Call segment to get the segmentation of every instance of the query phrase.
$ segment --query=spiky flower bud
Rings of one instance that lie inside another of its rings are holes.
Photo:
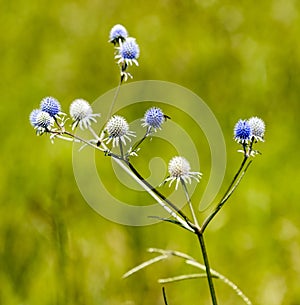
[[[142,124],[143,127],[147,127],[152,128],[155,130],[159,128],[160,129],[165,119],[165,117],[161,109],[156,107],[151,107],[153,108],[149,108],[146,112],[143,119],[141,120],[145,123]]]
[[[40,109],[43,111],[47,112],[51,117],[55,117],[61,110],[61,106],[57,99],[56,99],[52,97],[46,97],[44,98],[43,98],[40,104]]]
[[[252,136],[258,141],[264,141],[265,125],[264,121],[261,119],[257,117],[251,117],[248,121],[249,124],[252,132]]]
[[[113,26],[110,32],[109,38],[109,42],[113,43],[114,45],[119,43],[119,41],[123,42],[128,36],[128,33],[126,29],[123,25],[119,24],[117,24]]]
[[[91,125],[92,121],[97,122],[96,118],[94,117],[98,117],[101,115],[99,114],[93,114],[93,111],[91,106],[86,100],[82,99],[76,99],[71,103],[69,113],[70,111],[70,115],[73,120],[73,129],[79,125],[81,129],[87,128]]]
[[[240,119],[236,124],[234,128],[234,138],[237,142],[242,144],[247,143],[251,138],[252,134],[250,125],[248,121],[246,120],[242,120]]]

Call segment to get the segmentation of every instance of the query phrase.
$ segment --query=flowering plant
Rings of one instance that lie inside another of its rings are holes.
[[[167,183],[170,187],[175,183],[175,190],[182,186],[189,209],[189,215],[181,210],[177,204],[173,202],[144,178],[131,161],[132,157],[138,155],[144,141],[155,133],[161,130],[169,117],[158,106],[153,106],[148,109],[141,120],[141,127],[145,129],[142,137],[133,141],[136,137],[136,133],[130,129],[130,126],[125,117],[112,113],[122,84],[133,76],[127,70],[134,63],[137,67],[140,50],[135,38],[129,37],[127,29],[119,24],[110,29],[109,42],[115,46],[115,58],[120,70],[120,81],[115,95],[111,104],[108,118],[100,132],[96,132],[93,126],[101,116],[94,112],[90,104],[85,99],[76,99],[70,104],[69,116],[61,111],[61,106],[57,99],[50,97],[42,99],[39,109],[35,109],[30,113],[29,120],[38,135],[49,135],[52,142],[56,139],[60,139],[75,142],[82,143],[84,147],[88,146],[110,157],[142,187],[146,190],[169,215],[169,218],[160,218],[160,220],[174,224],[190,233],[195,234],[199,243],[203,260],[203,264],[187,254],[176,251],[152,248],[148,251],[159,254],[158,256],[143,263],[127,272],[123,277],[127,277],[148,266],[171,256],[175,256],[184,259],[186,263],[202,270],[204,273],[183,275],[166,279],[161,279],[159,283],[164,283],[200,277],[205,277],[208,283],[212,304],[217,305],[217,298],[214,286],[214,278],[218,278],[233,289],[247,305],[252,303],[240,289],[227,278],[211,268],[209,261],[204,235],[208,226],[234,192],[245,174],[254,157],[259,153],[254,147],[258,141],[264,141],[265,125],[263,120],[255,116],[245,120],[240,119],[234,127],[234,139],[241,147],[240,151],[243,155],[241,164],[222,197],[215,205],[210,214],[200,223],[191,199],[187,185],[194,182],[199,183],[203,173],[197,171],[192,171],[189,161],[184,156],[175,156],[168,162],[168,175],[160,185]],[[84,130],[88,130],[93,139],[82,138],[73,132],[78,128]],[[163,296],[165,304],[168,303],[166,293],[163,287]],[[71,131],[67,130],[70,124]]]

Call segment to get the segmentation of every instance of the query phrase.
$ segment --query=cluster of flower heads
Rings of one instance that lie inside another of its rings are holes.
[[[61,112],[61,106],[57,99],[50,97],[46,97],[41,100],[40,109],[34,109],[30,114],[29,119],[31,124],[36,130],[38,135],[47,132],[52,133],[52,137],[65,131],[64,127],[67,119],[65,114]],[[138,66],[138,61],[140,50],[135,38],[129,37],[128,32],[123,25],[117,24],[111,29],[109,37],[109,42],[115,46],[116,50],[115,58],[120,67],[121,75],[121,84],[123,80],[127,81],[128,77],[132,77],[127,71],[128,66],[134,64]],[[252,150],[252,143],[259,141],[264,141],[265,125],[264,121],[256,116],[246,120],[239,119],[234,128],[234,139],[244,147],[243,151],[245,154],[248,146],[249,155],[256,154]],[[126,145],[126,140],[131,141],[131,137],[135,137],[135,132],[131,131],[128,123],[126,119],[119,115],[113,115],[107,122],[103,130],[107,137],[102,142],[108,145],[111,141],[113,147],[120,146],[120,150],[122,144]],[[193,179],[199,182],[203,174],[199,172],[192,172],[189,162],[183,156],[175,156],[169,161],[168,168],[169,175],[164,182],[169,182],[170,187],[174,181],[176,190],[179,183],[191,183]],[[90,127],[93,122],[97,122],[96,118],[101,114],[94,114],[91,106],[85,99],[75,99],[70,106],[69,113],[72,120],[72,130],[79,126],[82,130],[89,128],[96,135]],[[159,107],[151,107],[145,113],[142,119],[142,126],[146,128],[146,133],[142,141],[150,134],[160,129],[168,116],[167,117]],[[58,126],[54,127],[55,123]]]
[[[265,125],[264,121],[261,119],[257,117],[251,117],[250,119],[246,120],[244,120],[240,119],[236,124],[234,128],[234,138],[237,142],[242,144],[244,145],[253,140],[258,141],[264,141]]]
[[[132,76],[127,70],[128,65],[132,65],[133,63],[138,66],[138,59],[140,54],[140,50],[135,38],[129,37],[127,29],[123,25],[117,24],[111,29],[109,37],[109,42],[113,43],[116,49],[116,53],[115,58],[117,61],[117,63],[120,67],[121,79],[121,83],[123,80],[127,81],[128,77],[132,78]]]
[[[129,130],[129,125],[127,121],[124,117],[117,115],[113,115],[107,123],[105,129],[108,135],[106,143],[109,144],[112,140],[113,147],[118,146],[121,142],[126,145],[126,139],[131,141],[130,137],[134,137],[135,133]],[[141,119],[142,123],[142,126],[147,128],[146,135],[148,135],[153,132],[157,132],[157,129],[161,129],[161,127],[164,122],[166,117],[161,109],[157,107],[150,107],[145,113],[144,118]]]
[[[61,112],[61,106],[57,99],[53,97],[46,97],[41,100],[40,109],[34,109],[30,114],[29,119],[32,126],[36,129],[38,134],[42,134],[46,132],[56,131],[56,128],[53,127],[56,122],[57,127],[63,127],[65,122],[64,116],[67,115]],[[88,102],[82,99],[76,99],[71,103],[70,108],[70,116],[73,121],[72,124],[72,129],[78,126],[82,129],[87,128],[91,125],[92,122],[97,122],[95,118],[100,116],[100,114],[94,114],[92,108]]]
[[[44,98],[43,98],[40,104],[40,108],[38,109],[34,109],[30,114],[29,119],[32,126],[36,129],[38,133],[42,133],[46,131],[49,131],[54,124],[55,120],[59,117],[59,115],[61,112],[61,108],[60,104],[55,98],[51,97],[46,97]]]

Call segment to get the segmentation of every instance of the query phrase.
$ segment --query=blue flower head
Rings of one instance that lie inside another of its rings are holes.
[[[55,117],[61,110],[61,108],[60,104],[55,98],[51,97],[46,97],[41,101],[40,108],[41,110],[47,112],[51,117]]]
[[[49,127],[53,125],[54,121],[54,120],[50,115],[48,112],[43,111],[39,109],[34,109],[31,113],[29,117],[31,125],[36,129],[40,131],[44,131],[49,129]]]
[[[119,24],[117,24],[111,29],[109,37],[109,42],[113,43],[114,45],[119,44],[119,41],[123,42],[128,37],[128,33],[126,29],[123,25]]]
[[[143,127],[147,127],[152,128],[155,130],[159,128],[160,129],[165,119],[165,117],[161,109],[157,107],[153,107],[149,109],[148,109],[145,114],[143,119],[141,120],[145,123],[142,124]]]
[[[41,110],[39,109],[34,109],[30,114],[29,118],[30,124],[34,127],[38,126],[36,125],[37,123],[37,116]]]
[[[117,64],[126,64],[126,65],[134,63],[138,66],[137,58],[138,59],[139,58],[140,50],[138,45],[136,42],[135,38],[129,37],[123,42],[121,42],[119,47],[117,47],[118,51],[118,54],[114,58],[119,59]]]
[[[238,143],[242,143],[242,144],[246,143],[250,140],[252,135],[251,128],[251,127],[248,121],[246,120],[242,120],[240,119],[236,124],[234,128],[234,138]]]

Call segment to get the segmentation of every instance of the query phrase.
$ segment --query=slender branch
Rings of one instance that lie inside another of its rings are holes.
[[[238,296],[242,298],[244,302],[248,305],[252,305],[252,303],[249,298],[245,295],[239,287],[228,279],[228,278],[216,271],[212,269],[211,268],[212,276],[218,278],[235,291]],[[202,270],[205,270],[205,266],[201,264],[194,259],[193,258],[190,260],[186,260],[186,263],[193,266],[198,268]],[[174,255],[181,257],[183,256],[175,254]]]
[[[105,151],[102,148],[96,145],[91,142],[84,139],[80,137],[65,130],[61,130],[63,131],[49,131],[51,134],[59,136],[64,134],[69,136],[74,139],[85,144],[94,148],[102,152]]]
[[[158,282],[161,284],[171,283],[181,281],[193,279],[203,278],[207,278],[207,274],[205,273],[197,273],[193,274],[188,274],[176,276],[168,278],[159,279]],[[212,277],[217,278],[215,275],[212,275]]]
[[[131,150],[133,151],[131,152],[136,152],[138,147],[142,144],[145,139],[150,135],[150,128],[152,127],[148,128],[147,129],[147,130],[144,136],[136,143],[134,145]]]
[[[201,250],[205,266],[205,268],[207,276],[209,288],[212,302],[213,305],[217,305],[218,304],[217,302],[216,295],[212,278],[213,277],[211,273],[208,257],[204,240],[204,237],[202,233],[200,231],[197,235],[201,248]]]
[[[119,94],[120,89],[122,82],[122,77],[119,83],[113,98],[109,111],[107,117],[107,121],[109,120],[112,114],[114,106],[116,102],[117,98]]]
[[[198,231],[199,229],[195,224],[191,222],[187,216],[179,209],[169,200],[161,193],[148,182],[147,182],[129,161],[126,161],[126,163],[135,176],[144,184],[149,188],[161,199],[166,203],[184,219],[186,223],[192,230],[194,232]]]
[[[119,141],[120,153],[121,159],[125,160],[124,159],[124,154],[123,145],[121,140],[119,137]]]
[[[244,157],[240,166],[233,179],[227,189],[220,201],[221,203],[227,195],[227,194],[230,190],[234,184],[242,170],[245,165],[246,161],[247,161],[249,156],[248,157],[246,153],[245,153]]]
[[[240,167],[231,184],[230,183],[230,188],[228,188],[221,200],[218,204],[214,211],[205,219],[201,227],[201,232],[203,233],[210,222],[216,215],[218,213],[225,203],[230,197],[240,182],[248,168],[252,162],[251,160],[246,166],[244,170],[242,171],[243,167],[244,167],[248,158],[249,157],[245,157]],[[241,175],[241,170],[242,172],[242,174]]]
[[[180,179],[181,181],[182,186],[188,203],[189,205],[190,210],[193,218],[193,220],[196,226],[199,227],[198,221],[193,208],[190,196],[189,195],[186,184],[183,179]]]
[[[166,250],[155,248],[150,248],[149,247],[148,252],[153,253],[160,253],[161,255],[172,256],[178,257],[184,259],[186,263],[200,269],[204,271],[206,271],[206,267],[202,264],[197,261],[192,257],[184,253],[178,251],[170,250]],[[232,282],[226,277],[218,272],[210,268],[212,275],[214,279],[215,277],[219,279],[234,290],[238,296],[242,298],[244,302],[248,305],[252,305],[251,301],[250,300],[241,290],[237,285]],[[193,278],[193,275],[190,277]]]
[[[141,186],[170,214],[173,217],[186,229],[190,231],[195,232],[194,224],[189,220],[185,214],[180,211],[177,207],[164,196],[159,192],[140,175],[130,162],[117,156],[111,155],[117,164],[121,167]],[[52,132],[55,134],[65,134],[86,144],[98,150],[102,151],[109,151],[106,145],[102,142],[100,147],[86,140],[67,131],[63,130],[60,132]],[[127,168],[126,163],[131,169]],[[178,217],[179,214],[182,218]],[[167,205],[164,203],[166,201]]]
[[[165,289],[166,288],[162,287],[162,291],[165,305],[168,305],[167,298],[166,294]]]
[[[123,169],[141,186],[163,207],[166,211],[180,223],[183,227],[192,232],[196,231],[195,230],[192,223],[188,220],[187,216],[180,211],[178,213],[178,210],[174,204],[172,203],[159,192],[150,184],[140,176],[140,175],[136,170],[136,174],[126,166],[127,165],[131,164],[127,161],[122,160],[115,158],[114,159],[117,163]],[[181,218],[177,215],[179,214],[182,218]],[[175,212],[172,210],[174,208]],[[167,205],[165,203],[166,201]]]

